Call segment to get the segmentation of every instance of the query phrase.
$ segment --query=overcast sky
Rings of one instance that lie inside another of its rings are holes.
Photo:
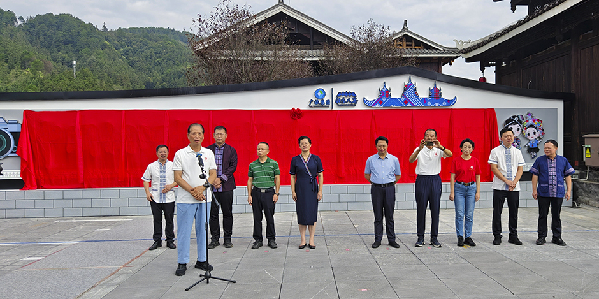
[[[286,4],[345,34],[349,35],[352,26],[359,26],[366,23],[371,18],[377,23],[389,26],[392,31],[400,31],[403,25],[403,21],[407,19],[410,30],[444,46],[455,47],[454,39],[461,40],[475,40],[492,33],[526,16],[526,7],[519,8],[515,13],[511,13],[509,1],[495,2],[491,0],[361,0],[283,0]],[[49,13],[57,14],[67,13],[79,18],[87,23],[91,23],[100,28],[104,22],[109,29],[135,27],[168,27],[180,30],[190,30],[193,25],[192,20],[199,14],[207,17],[220,0],[173,0],[169,1],[155,0],[35,0],[0,0],[0,8],[13,11],[16,15],[26,17]],[[444,66],[443,73],[477,80],[481,74],[477,63],[465,63],[461,57],[451,66]],[[250,6],[250,10],[256,13],[275,5],[279,0],[232,0],[233,3]],[[494,82],[493,70],[487,69],[485,75],[489,82]]]

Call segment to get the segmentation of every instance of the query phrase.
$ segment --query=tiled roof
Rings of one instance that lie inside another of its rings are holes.
[[[576,4],[586,0],[554,0],[536,11],[532,14],[528,15],[522,19],[503,28],[498,31],[472,42],[470,41],[456,41],[456,42],[460,48],[459,53],[467,53],[480,48],[502,37],[507,37],[511,35],[517,35],[513,31],[518,28],[525,25],[530,25],[528,23],[555,8],[563,4],[564,4],[560,11],[562,11]]]
[[[251,19],[248,21],[249,25],[253,25],[263,21],[281,12],[300,21],[309,26],[345,44],[351,44],[351,38],[346,35],[299,11],[294,9],[280,1],[279,3],[257,14]]]
[[[447,48],[442,50],[432,49],[405,48],[401,50],[403,51],[403,56],[412,57],[424,57],[428,56],[433,57],[459,57],[458,48]]]
[[[449,57],[459,57],[458,48],[445,47],[412,31],[408,29],[407,20],[404,20],[404,24],[402,30],[392,35],[392,40],[397,39],[405,35],[409,36],[426,44],[433,48],[432,49],[416,48],[402,48],[403,54],[409,57],[435,56],[436,57],[440,56]]]

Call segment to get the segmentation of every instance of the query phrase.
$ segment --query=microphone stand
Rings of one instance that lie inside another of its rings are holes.
[[[204,274],[200,274],[201,279],[196,282],[184,290],[188,291],[195,286],[201,282],[205,280],[207,285],[210,279],[215,279],[228,282],[236,283],[237,281],[213,276],[212,277],[211,270],[206,270]],[[205,180],[204,186],[205,188],[206,196],[207,198],[208,190],[211,186],[209,182],[207,181],[205,172],[204,165],[201,155],[198,158],[198,163],[200,167],[201,171],[199,178]],[[205,211],[206,215],[205,218],[205,233],[206,241],[205,245],[206,255],[206,261],[208,265],[208,251],[209,253],[208,246],[208,224],[209,212],[207,206],[207,199],[206,197]],[[217,203],[214,193],[212,191],[212,201]]]

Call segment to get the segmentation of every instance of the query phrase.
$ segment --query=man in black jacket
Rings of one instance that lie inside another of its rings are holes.
[[[223,215],[224,247],[229,248],[234,247],[231,241],[233,222],[232,208],[233,200],[233,191],[236,187],[234,173],[236,170],[238,159],[235,148],[225,143],[227,136],[227,129],[223,126],[215,126],[214,133],[215,143],[206,147],[214,152],[217,168],[217,177],[212,187],[216,200],[219,204],[212,204],[210,214],[210,225],[211,241],[207,248],[212,249],[220,245],[219,205],[221,208]]]

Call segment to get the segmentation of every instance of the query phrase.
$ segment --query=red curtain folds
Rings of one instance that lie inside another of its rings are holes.
[[[270,143],[270,157],[278,161],[282,175],[282,184],[289,185],[288,173],[291,157],[300,153],[296,140],[301,134],[312,138],[312,153],[321,156],[326,184],[366,184],[363,177],[364,165],[367,157],[376,153],[374,141],[378,135],[385,135],[389,140],[389,152],[399,158],[402,169],[401,183],[413,183],[415,165],[407,161],[428,128],[436,128],[440,142],[458,156],[460,141],[468,137],[476,143],[473,155],[479,159],[482,167],[482,181],[492,181],[492,174],[486,162],[491,149],[499,144],[497,136],[497,122],[494,109],[392,109],[386,110],[353,110],[349,111],[305,110],[301,119],[292,120],[289,110],[164,110],[105,110],[24,112],[23,123],[18,152],[21,159],[21,175],[26,183],[24,189],[127,187],[142,187],[141,177],[146,166],[156,159],[155,148],[160,143],[170,147],[169,160],[177,150],[187,145],[186,131],[189,124],[196,122],[203,124],[206,130],[204,147],[214,142],[212,131],[214,126],[223,125],[228,129],[228,143],[236,148],[239,158],[236,179],[239,186],[246,185],[248,164],[256,158],[255,145],[263,141]],[[442,180],[448,182],[451,157],[443,160]]]

